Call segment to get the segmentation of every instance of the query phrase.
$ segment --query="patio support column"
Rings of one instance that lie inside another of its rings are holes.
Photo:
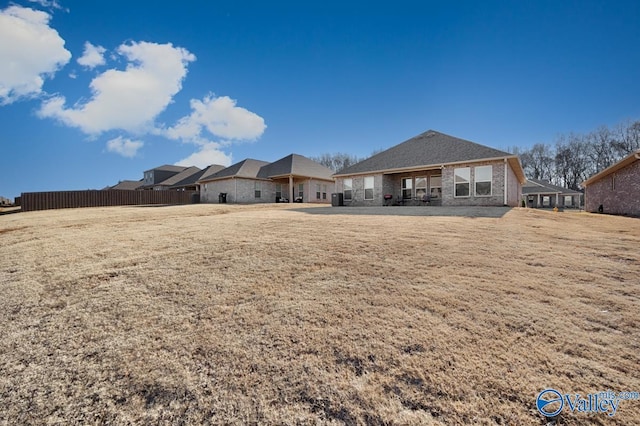
[[[293,184],[293,177],[291,174],[289,177],[289,203],[293,203],[294,199]]]

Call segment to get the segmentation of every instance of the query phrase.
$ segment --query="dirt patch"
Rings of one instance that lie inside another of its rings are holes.
[[[636,219],[580,213],[558,213],[509,208],[496,215],[405,214],[410,207],[385,208],[385,214],[334,214],[317,207],[277,205],[245,206],[202,204],[151,209],[124,207],[33,212],[0,217],[0,229],[12,229],[2,234],[0,262],[0,424],[84,423],[137,424],[546,424],[534,405],[537,394],[549,386],[567,393],[587,394],[602,391],[640,391],[640,290],[640,222]],[[640,401],[622,401],[615,417],[563,411],[557,424],[640,424]]]

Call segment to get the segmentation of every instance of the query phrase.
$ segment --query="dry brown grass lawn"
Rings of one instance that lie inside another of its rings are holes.
[[[230,206],[198,205],[155,208],[126,207],[47,211],[0,216],[0,424],[436,424],[546,424],[534,406],[537,393],[548,387],[583,394],[606,390],[640,392],[640,220],[580,213],[557,213],[515,209],[498,218],[472,217],[310,214],[283,206]],[[622,401],[615,417],[562,412],[557,424],[640,425],[640,401]]]

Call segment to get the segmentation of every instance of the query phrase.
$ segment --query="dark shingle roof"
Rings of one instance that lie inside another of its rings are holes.
[[[130,180],[124,180],[122,181],[121,181],[117,184],[111,187],[106,188],[104,189],[113,190],[135,190],[139,188],[143,185],[143,180],[134,181]]]
[[[287,176],[291,175],[328,180],[332,180],[333,171],[330,169],[304,156],[296,154],[291,154],[281,159],[263,166],[259,172],[257,177],[266,178],[272,178],[282,176]]]
[[[425,166],[429,166],[485,159],[496,158],[512,157],[512,154],[462,139],[431,130],[429,130],[410,139],[340,171],[335,175],[346,175]]]
[[[154,170],[161,171],[167,171],[179,173],[188,168],[183,166],[167,165],[163,165],[158,167],[144,171],[156,171]]]
[[[197,180],[205,179],[214,174],[226,168],[226,167],[221,165],[215,164],[213,164],[204,169],[202,174],[198,178]]]
[[[581,192],[569,189],[554,185],[547,181],[535,179],[528,179],[526,183],[522,187],[522,194],[558,193],[565,194],[580,194]]]
[[[236,177],[253,178],[257,178],[261,168],[269,163],[263,161],[251,159],[246,159],[221,170],[205,178],[201,178],[199,182],[214,180],[224,178]]]
[[[197,173],[202,171],[197,167],[193,166],[187,168],[163,181],[155,185],[169,186],[173,186]]]

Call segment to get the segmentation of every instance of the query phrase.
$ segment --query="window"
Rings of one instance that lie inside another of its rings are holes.
[[[468,197],[470,194],[470,167],[464,168],[456,168],[454,172],[454,183],[455,189],[454,193],[455,197]]]
[[[432,199],[440,199],[442,195],[442,180],[441,176],[435,176],[435,175],[430,177],[430,195]]]
[[[479,166],[475,167],[474,173],[475,183],[475,196],[491,196],[492,192],[492,166],[490,165],[488,166]]]
[[[364,196],[365,200],[373,200],[374,198],[374,178],[373,176],[369,176],[364,178]]]
[[[349,178],[343,180],[343,186],[344,200],[351,200],[352,198],[353,183],[351,178]]]
[[[412,178],[402,178],[402,198],[405,199],[411,199],[413,194],[412,187],[413,182]]]
[[[299,184],[298,189],[298,197],[301,201],[303,199],[304,191],[304,184]]]
[[[277,184],[275,185],[276,191],[276,197],[277,201],[280,201],[282,197],[282,184]]]
[[[615,190],[616,188],[616,177],[615,173],[611,175],[611,190]]]
[[[550,201],[550,196],[544,196],[542,197],[543,201],[543,207],[550,207],[551,202]]]
[[[327,199],[327,186],[326,184],[322,186],[322,199],[325,200]]]
[[[564,205],[567,206],[572,206],[573,204],[573,197],[570,195],[566,196],[564,196]]]
[[[261,198],[261,196],[262,182],[258,181],[255,181],[255,198]]]
[[[316,199],[319,200],[321,199],[321,186],[320,184],[316,184]]]
[[[422,199],[426,196],[427,192],[427,178],[425,177],[416,177],[415,180],[415,184],[416,198],[418,199]]]

